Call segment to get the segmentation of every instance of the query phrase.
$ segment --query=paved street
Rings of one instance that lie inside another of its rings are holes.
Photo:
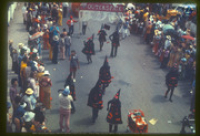
[[[99,112],[99,116],[95,124],[92,124],[91,118],[92,114],[92,109],[87,106],[88,94],[97,82],[100,68],[103,64],[105,56],[110,55],[111,47],[110,43],[105,43],[102,52],[99,52],[99,43],[97,33],[102,23],[110,24],[111,28],[107,33],[109,36],[115,29],[116,25],[105,22],[90,21],[89,25],[85,35],[79,35],[78,30],[79,24],[75,23],[75,33],[72,38],[72,45],[71,50],[74,49],[78,53],[80,64],[80,68],[77,73],[75,86],[76,88],[77,101],[75,101],[76,112],[71,115],[70,124],[73,133],[108,133],[108,129],[109,125],[106,121],[107,111],[107,102],[112,99],[119,89],[121,88],[120,98],[122,106],[121,110],[122,112],[122,118],[123,124],[118,126],[118,133],[126,133],[127,127],[127,115],[129,109],[140,109],[144,111],[146,120],[149,126],[148,131],[150,133],[179,133],[181,128],[181,121],[183,117],[189,114],[190,98],[189,92],[190,88],[188,83],[180,82],[177,88],[176,87],[172,99],[173,99],[173,103],[163,97],[167,88],[165,84],[165,76],[168,70],[163,70],[159,68],[159,61],[153,54],[149,46],[140,42],[139,36],[135,35],[131,35],[120,42],[120,46],[118,49],[118,54],[116,58],[108,58],[111,69],[111,74],[114,78],[108,88],[106,88],[106,92],[103,98],[104,108]],[[45,64],[45,69],[50,72],[53,85],[51,89],[52,101],[52,109],[45,112],[47,126],[53,133],[57,133],[59,128],[59,114],[58,89],[63,88],[65,80],[69,73],[69,60],[59,60],[59,64],[53,64],[48,59],[48,51],[42,50],[42,59]],[[17,48],[17,44],[21,42],[27,45],[28,35],[22,22],[22,18],[21,7],[15,11],[14,17],[8,28],[8,40],[13,39],[15,48]],[[92,56],[93,64],[87,64],[87,60],[85,55],[81,51],[83,47],[83,42],[94,33],[95,35],[94,41],[96,54]],[[10,86],[10,79],[17,76],[11,72],[11,59],[8,51],[8,86]],[[63,21],[63,26],[59,28],[61,33],[63,27],[69,30],[65,22],[70,18],[65,18]],[[150,125],[149,120],[153,118],[159,119],[155,125]],[[169,119],[172,123],[168,123]]]

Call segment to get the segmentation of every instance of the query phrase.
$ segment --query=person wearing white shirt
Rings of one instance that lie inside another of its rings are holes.
[[[70,122],[71,106],[71,101],[72,103],[73,99],[71,95],[69,95],[70,93],[69,86],[68,86],[62,91],[63,92],[59,94],[60,111],[60,122],[59,120],[60,129],[61,133],[63,128],[64,128],[63,125],[63,121],[65,118],[66,133],[69,133],[70,131],[70,126],[69,128]]]

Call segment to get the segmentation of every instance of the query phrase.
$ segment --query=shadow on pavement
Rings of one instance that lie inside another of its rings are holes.
[[[152,98],[152,102],[157,103],[161,103],[168,102],[168,99],[166,98],[164,98],[164,92],[163,95],[156,95]]]
[[[85,66],[89,64],[86,62],[79,62],[80,66]]]
[[[84,125],[86,126],[93,125],[92,121],[91,116],[87,116],[89,117],[82,118],[81,120],[77,120],[72,123],[75,125],[79,125],[77,126]],[[76,113],[75,112],[75,114],[76,114]]]

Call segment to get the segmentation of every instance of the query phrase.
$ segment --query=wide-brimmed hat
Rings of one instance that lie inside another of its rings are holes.
[[[8,44],[9,42],[9,44],[13,43],[13,42],[12,38],[11,40],[9,40]]]
[[[26,46],[22,46],[22,49],[26,51],[28,50],[28,47]]]
[[[39,66],[38,71],[40,72],[44,72],[45,68],[44,66]]]
[[[23,118],[25,122],[29,122],[35,117],[35,113],[27,111],[26,113],[25,111]]]
[[[30,88],[28,88],[25,92],[25,93],[30,95],[33,94],[34,91]]]
[[[45,70],[43,75],[50,75],[49,71],[46,70],[46,72]]]
[[[65,86],[67,87],[63,90],[62,94],[65,96],[69,95],[70,93],[69,86]]]
[[[166,38],[169,40],[171,40],[171,36],[170,35],[166,35]]]
[[[38,53],[38,50],[35,48],[33,48],[32,52],[34,53]]]
[[[54,41],[59,41],[59,38],[56,34],[53,38]]]
[[[19,48],[21,48],[25,45],[23,43],[18,43]]]

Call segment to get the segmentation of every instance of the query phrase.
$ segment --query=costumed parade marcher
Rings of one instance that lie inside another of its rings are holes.
[[[100,49],[101,52],[102,50],[103,45],[106,40],[106,36],[107,34],[105,30],[101,29],[98,33],[99,37]]]
[[[101,80],[103,94],[105,94],[105,88],[108,87],[111,82],[111,77],[112,79],[110,71],[110,67],[108,63],[108,59],[106,55],[103,66],[101,67],[99,72],[99,76],[100,82]]]
[[[64,88],[67,86],[69,86],[70,92],[71,97],[72,95],[73,101],[76,101],[76,98],[75,85],[73,81],[72,75],[71,71],[67,78],[65,82]],[[74,113],[75,111],[75,107],[73,102],[71,102],[71,107],[72,107],[71,109],[71,113]]]
[[[112,128],[114,124],[114,132],[116,133],[118,129],[118,124],[122,124],[121,113],[121,103],[119,99],[120,94],[120,90],[119,90],[112,100],[109,101],[108,104],[107,110],[109,111],[106,119],[107,119],[108,124],[109,122],[109,132],[112,132]],[[111,105],[110,107],[108,106]]]
[[[115,31],[114,33],[109,36],[109,38],[111,42],[111,52],[110,56],[113,57],[113,56],[116,57],[117,55],[117,50],[120,45],[119,40],[119,35],[118,31]]]
[[[69,19],[66,23],[69,27],[69,33],[72,37],[72,35],[74,31],[74,23],[79,22],[75,20],[74,21],[73,16],[70,16],[70,21]]]
[[[92,107],[92,123],[96,123],[95,122],[98,116],[99,110],[103,108],[102,93],[101,85],[101,81],[99,80],[98,80],[95,86],[95,87],[92,88],[89,94],[88,102],[87,105],[91,107]]]
[[[90,37],[89,37],[87,42],[84,41],[84,47],[82,51],[87,57],[88,64],[93,62],[92,61],[91,55],[94,55],[95,53],[93,40],[94,36],[94,34]]]
[[[167,98],[167,93],[168,95],[169,91],[171,91],[169,100],[170,100],[171,103],[172,101],[172,99],[171,98],[173,94],[175,86],[176,88],[178,84],[179,73],[178,72],[178,67],[176,63],[174,63],[173,66],[169,72],[166,76],[166,84],[168,88],[168,89],[165,93],[165,98]]]

